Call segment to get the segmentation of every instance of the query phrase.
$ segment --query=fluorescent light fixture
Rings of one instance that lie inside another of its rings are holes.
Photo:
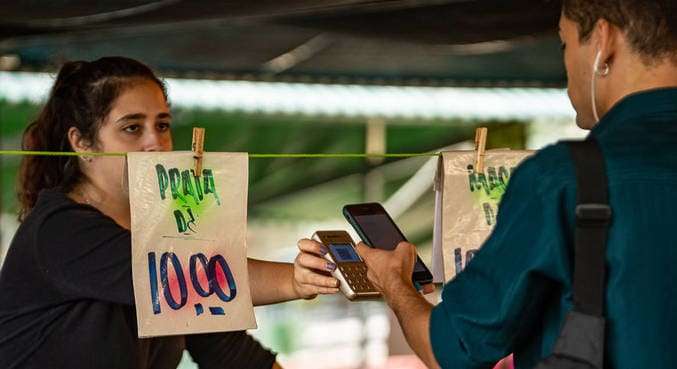
[[[258,114],[278,114],[337,117],[381,117],[386,119],[439,120],[455,119],[490,120],[574,119],[575,115],[564,89],[546,88],[483,88],[461,87],[405,87],[361,85],[332,85],[295,83],[176,79],[167,78],[169,97],[174,107],[189,108]],[[46,73],[12,72],[0,72],[0,97],[12,102],[24,101],[39,102],[44,100],[53,82],[54,76]]]

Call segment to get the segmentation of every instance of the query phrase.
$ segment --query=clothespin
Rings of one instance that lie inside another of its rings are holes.
[[[202,172],[202,161],[204,149],[204,142],[205,130],[204,128],[194,127],[193,129],[192,144],[192,148],[193,156],[195,160],[195,175],[199,177]]]
[[[483,173],[484,169],[484,163],[486,146],[486,142],[488,131],[487,127],[480,127],[476,129],[475,144],[476,155],[475,166],[475,172],[479,173]]]

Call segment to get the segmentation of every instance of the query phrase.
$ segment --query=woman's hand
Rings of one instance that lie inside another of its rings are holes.
[[[294,262],[294,270],[292,283],[294,290],[300,298],[307,299],[313,298],[319,294],[333,294],[338,292],[339,282],[336,278],[332,277],[330,273],[336,269],[336,265],[323,257],[329,250],[320,243],[316,241],[308,239],[303,239],[298,242],[298,246],[300,251]]]

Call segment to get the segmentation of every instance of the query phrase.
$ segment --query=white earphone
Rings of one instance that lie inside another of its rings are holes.
[[[602,53],[600,49],[596,55],[595,60],[593,66],[593,71],[591,81],[591,102],[593,114],[595,121],[595,123],[599,121],[599,117],[597,112],[596,103],[596,77],[599,76],[605,77],[609,74],[610,70],[610,66],[606,63],[604,65],[604,69],[600,71],[599,68],[599,64],[601,60]]]

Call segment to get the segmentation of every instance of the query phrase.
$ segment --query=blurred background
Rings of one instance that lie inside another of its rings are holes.
[[[265,1],[123,1],[37,0],[4,4],[0,10],[0,150],[20,149],[22,129],[35,117],[61,63],[68,60],[91,60],[112,54],[135,58],[150,65],[167,81],[174,118],[175,149],[189,150],[193,125],[206,128],[205,151],[241,151],[253,153],[412,153],[450,149],[473,149],[474,129],[479,126],[489,127],[488,148],[537,149],[555,141],[585,135],[574,125],[574,113],[566,96],[566,81],[557,34],[558,1],[491,1],[487,0],[415,1],[301,0]],[[346,203],[381,201],[430,267],[434,200],[431,186],[437,159],[419,157],[406,159],[250,159],[248,250],[250,257],[281,261],[293,261],[297,241],[320,229],[351,229],[339,212]],[[287,368],[423,368],[406,344],[397,322],[381,301],[350,303],[341,295],[255,308],[259,329],[250,332],[279,354],[279,360]],[[20,157],[0,155],[0,264],[16,229],[16,176]],[[180,368],[195,368],[187,354]]]

